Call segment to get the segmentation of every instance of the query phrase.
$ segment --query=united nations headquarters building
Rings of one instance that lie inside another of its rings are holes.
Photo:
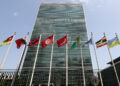
[[[79,45],[73,49],[71,49],[72,44],[77,40],[75,39],[79,37],[81,43],[88,41],[88,38],[86,24],[84,12],[83,5],[82,3],[41,3],[40,6],[36,19],[36,20],[31,37],[31,41],[39,37],[40,41],[38,45],[28,47],[23,64],[22,68],[19,74],[19,77],[15,79],[14,86],[88,86],[90,77],[93,76],[93,71],[89,46],[86,46],[82,47]],[[41,41],[51,36],[52,35],[54,35],[54,43],[49,45],[44,48],[42,48],[41,43]],[[67,35],[67,43],[64,45],[60,47],[57,46],[57,40]]]
[[[70,48],[72,44],[76,39],[78,37],[80,37],[81,42],[87,41],[88,39],[87,34],[87,30],[86,25],[84,11],[83,6],[80,2],[80,4],[64,3],[63,3],[41,3],[35,24],[32,34],[31,39],[32,40],[36,38],[40,38],[40,34],[42,34],[41,36],[41,40],[43,40],[48,37],[54,34],[55,34],[54,40],[53,53],[52,60],[51,73],[51,77],[50,74],[51,54],[52,50],[52,45],[48,45],[46,48],[42,48],[41,45],[41,43],[38,52],[37,58],[35,66],[34,71],[32,71],[33,69],[38,45],[33,46],[29,47],[27,51],[22,69],[23,69],[21,73],[21,78],[23,78],[24,77],[27,81],[26,86],[29,86],[30,84],[34,86],[48,86],[49,80],[49,75],[50,77],[50,86],[66,86],[66,80],[68,80],[68,86],[83,86],[85,80],[86,85],[88,84],[89,78],[90,77],[93,75],[93,71],[92,66],[90,53],[89,46],[84,46],[86,47],[80,48],[79,46],[74,49],[70,49]],[[66,45],[63,46],[58,48],[56,41],[67,34],[66,33],[67,31],[68,43],[68,54],[67,52],[68,58],[68,77],[66,77]],[[83,72],[81,56],[82,56],[83,59],[84,73]],[[83,73],[84,75],[86,77],[83,77]]]

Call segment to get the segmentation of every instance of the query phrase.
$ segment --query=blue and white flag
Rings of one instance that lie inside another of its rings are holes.
[[[91,37],[88,41],[82,44],[82,47],[89,46],[90,43],[92,45],[93,44],[92,39]]]

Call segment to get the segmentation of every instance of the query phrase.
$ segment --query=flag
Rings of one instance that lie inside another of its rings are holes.
[[[118,37],[114,37],[113,39],[109,40],[108,41],[108,47],[111,48],[120,44],[120,40],[119,42]]]
[[[88,46],[89,44],[93,44],[92,39],[91,37],[88,41],[81,45],[83,46],[81,47]]]
[[[63,45],[68,43],[67,39],[67,35],[61,38],[62,39],[57,40],[57,43],[58,47],[64,46]]]
[[[17,45],[18,50],[23,44],[27,44],[26,43],[25,39],[21,38],[19,39],[18,39],[15,41]]]
[[[47,47],[48,45],[53,43],[53,36],[54,35],[50,36],[44,40],[41,41],[42,47],[43,48]]]
[[[13,37],[14,36],[10,36],[10,37],[3,41],[0,45],[1,46],[2,46],[6,45],[11,44]]]
[[[73,44],[72,43],[71,49],[73,49],[79,45],[80,44],[80,40],[78,36],[77,38]]]
[[[98,48],[108,44],[106,37],[104,36],[103,38],[96,42],[97,49]]]
[[[39,39],[35,39],[31,41],[30,41],[28,45],[29,46],[33,46],[39,43]]]

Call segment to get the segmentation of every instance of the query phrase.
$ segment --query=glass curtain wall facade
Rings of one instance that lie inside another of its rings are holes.
[[[74,49],[70,49],[70,48],[72,44],[76,39],[78,37],[80,37],[81,41],[81,43],[86,41],[88,40],[87,33],[86,25],[83,7],[81,3],[80,4],[64,3],[41,3],[39,10],[34,28],[32,33],[31,40],[38,38],[39,38],[40,34],[42,33],[41,41],[48,37],[54,34],[52,33],[55,32],[55,36],[53,52],[53,56],[51,80],[51,85],[58,86],[65,86],[66,78],[66,45],[63,46],[59,48],[58,49],[56,41],[67,34],[66,33],[67,31],[68,41],[68,80],[69,86],[80,86],[83,84],[83,80],[81,62],[81,50],[79,46]],[[42,48],[40,44],[37,62],[36,65],[33,79],[32,84],[35,85],[47,86],[49,73],[50,62],[51,50],[52,46],[51,44],[46,47],[47,48]],[[34,46],[28,47],[23,66],[23,71],[20,75],[26,77],[27,81],[27,85],[30,82],[31,74],[36,53],[38,44]],[[88,83],[88,81],[89,77],[93,75],[93,71],[92,66],[90,53],[89,48],[89,46],[84,46],[86,47],[82,47],[82,53],[84,62],[84,66],[86,83]],[[80,31],[80,35],[79,33]]]

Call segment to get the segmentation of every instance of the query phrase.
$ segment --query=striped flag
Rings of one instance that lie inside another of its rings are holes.
[[[13,37],[14,36],[10,36],[10,37],[3,41],[0,45],[0,47],[6,45],[11,44]]]
[[[106,37],[104,36],[103,38],[96,42],[96,47],[98,48],[108,44]]]
[[[108,41],[108,47],[111,48],[120,44],[120,40],[119,42],[118,37],[114,37],[113,39],[109,40]]]

